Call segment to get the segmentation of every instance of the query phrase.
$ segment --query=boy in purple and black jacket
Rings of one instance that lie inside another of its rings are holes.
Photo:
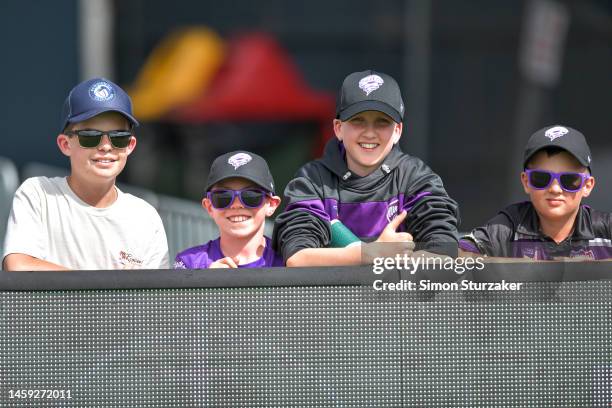
[[[440,178],[419,159],[403,153],[397,145],[401,136],[404,107],[399,87],[395,80],[386,74],[369,70],[350,74],[344,79],[337,105],[337,114],[333,124],[336,138],[328,142],[322,158],[308,163],[300,169],[285,190],[285,199],[289,201],[286,210],[276,218],[273,239],[274,245],[282,254],[288,266],[354,265],[367,262],[361,255],[367,242],[393,242],[404,253],[412,253],[412,249],[420,250],[453,256],[457,256],[457,226],[458,210],[456,202],[448,196]],[[358,237],[363,243],[341,248],[328,248],[332,240],[332,223],[337,219]]]

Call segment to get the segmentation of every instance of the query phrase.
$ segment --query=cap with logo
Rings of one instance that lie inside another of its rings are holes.
[[[346,77],[342,85],[336,107],[336,117],[341,120],[346,120],[359,113],[370,110],[383,112],[389,116],[397,123],[401,123],[404,113],[404,105],[399,87],[396,81],[389,75],[371,70],[356,72],[351,74]]]
[[[580,164],[590,169],[592,160],[590,149],[583,134],[577,130],[566,126],[556,125],[543,128],[535,132],[530,138],[525,149],[523,166],[525,168],[531,157],[543,148],[552,147],[556,147],[565,150],[577,159]]]
[[[64,103],[62,111],[61,131],[63,131],[69,123],[72,123],[84,121],[104,112],[113,111],[123,114],[128,119],[132,126],[139,126],[138,121],[133,117],[131,99],[125,91],[117,85],[109,80],[104,78],[94,78],[80,83],[73,88],[68,95]]]
[[[269,169],[268,165],[265,159],[258,155],[247,151],[234,151],[222,155],[213,160],[206,184],[206,191],[210,190],[212,186],[226,179],[236,177],[246,179],[253,182],[267,191],[275,195],[275,190],[274,181]]]

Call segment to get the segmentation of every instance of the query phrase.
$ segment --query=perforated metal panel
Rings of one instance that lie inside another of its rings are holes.
[[[612,401],[612,281],[553,283],[528,283],[524,290],[506,296],[450,291],[427,295],[408,292],[378,292],[366,286],[113,290],[25,292],[0,291],[0,406],[87,407],[387,407],[573,407],[608,406]],[[10,399],[10,391],[20,389],[70,390],[72,399]]]

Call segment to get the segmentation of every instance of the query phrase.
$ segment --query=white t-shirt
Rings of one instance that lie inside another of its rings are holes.
[[[15,194],[6,232],[3,258],[10,253],[22,253],[72,269],[87,270],[130,269],[168,269],[168,247],[164,227],[157,211],[145,201],[117,189],[118,195],[117,200],[107,208],[92,207],[80,199],[70,188],[66,178],[33,177],[24,181]]]

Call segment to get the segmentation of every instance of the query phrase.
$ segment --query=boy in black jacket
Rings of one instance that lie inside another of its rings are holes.
[[[356,265],[362,263],[362,244],[341,248],[329,248],[332,236],[331,222],[338,219],[362,241],[393,242],[400,244],[393,250],[409,254],[414,249],[457,256],[457,228],[458,210],[456,202],[448,196],[439,177],[419,159],[403,153],[397,145],[401,136],[404,107],[399,87],[393,78],[385,74],[369,70],[350,74],[344,80],[337,105],[337,116],[333,123],[336,138],[327,142],[323,158],[308,163],[300,169],[284,191],[288,204],[286,210],[276,219],[272,243],[282,254],[288,266]],[[393,256],[379,252],[377,256]]]
[[[595,185],[595,180],[591,172],[591,153],[583,133],[569,127],[556,125],[540,129],[529,138],[525,152],[521,180],[525,193],[531,197],[529,201],[513,204],[505,208],[483,226],[476,228],[468,235],[461,239],[460,246],[464,255],[477,254],[498,258],[519,258],[535,260],[557,260],[567,258],[589,260],[599,260],[612,258],[612,214],[595,210],[581,203],[583,199],[589,196]]]

